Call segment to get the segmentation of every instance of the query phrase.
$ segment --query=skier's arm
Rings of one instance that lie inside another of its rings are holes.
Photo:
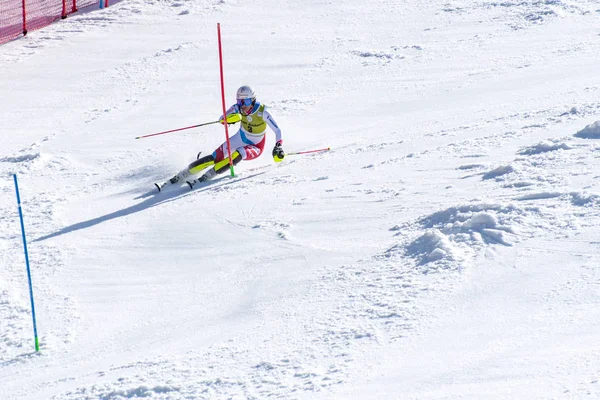
[[[237,104],[233,104],[226,112],[227,117],[228,116],[232,114],[235,114],[240,112]],[[221,114],[218,119],[220,121],[223,119],[223,115]]]
[[[281,130],[275,121],[270,113],[265,109],[263,112],[263,116],[266,121],[268,125],[275,134],[276,136],[276,143],[278,142],[282,142],[282,134]]]

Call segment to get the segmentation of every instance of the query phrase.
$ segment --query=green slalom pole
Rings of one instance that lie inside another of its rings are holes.
[[[22,210],[19,191],[18,186],[17,176],[18,175],[14,174],[14,182],[15,186],[19,212],[23,242],[27,273],[29,286],[30,298],[32,313],[33,325],[34,331],[35,349],[37,353],[39,350],[39,343],[37,331],[34,301],[30,268],[26,239],[24,223]]]

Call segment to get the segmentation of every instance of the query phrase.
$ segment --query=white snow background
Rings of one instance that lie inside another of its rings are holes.
[[[305,0],[300,2],[221,0],[123,0],[103,10],[89,9],[0,47],[1,138],[0,161],[0,399],[600,399],[600,0],[490,1]],[[287,152],[332,147],[330,152],[291,156],[276,166],[269,155],[275,138],[269,130],[264,156],[237,165],[235,179],[225,175],[193,191],[183,187],[148,197],[154,182],[165,180],[192,161],[198,151],[210,152],[225,139],[220,124],[139,140],[137,136],[216,120],[221,110],[216,24],[222,23],[226,101],[232,105],[237,87],[251,84],[282,128]],[[27,280],[13,178],[18,175],[29,249],[41,350],[35,354]]]

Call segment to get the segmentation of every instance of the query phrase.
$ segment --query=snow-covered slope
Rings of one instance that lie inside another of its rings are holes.
[[[236,398],[563,399],[600,397],[599,307],[600,108],[598,71],[600,2],[596,1],[417,1],[263,2],[259,5],[240,1],[160,1],[124,0],[104,10],[88,10],[2,47],[0,84],[3,127],[0,170],[0,399]],[[290,156],[276,166],[269,155],[275,139],[269,132],[263,157],[237,165],[235,179],[223,176],[193,191],[183,187],[152,196],[153,183],[168,178],[192,161],[199,151],[210,152],[224,140],[222,127],[216,125],[140,140],[136,136],[215,120],[221,112],[216,23],[222,26],[227,103],[232,103],[237,86],[251,84],[283,129],[285,149],[289,152],[331,147],[329,152]],[[41,350],[35,354],[25,267],[12,174],[18,177],[28,238]]]

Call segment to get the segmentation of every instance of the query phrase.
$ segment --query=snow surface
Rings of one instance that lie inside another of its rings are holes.
[[[1,47],[2,141],[0,152],[0,399],[265,399],[600,399],[600,110],[600,2],[596,0],[512,1],[390,1],[359,0],[250,3],[236,0],[123,0],[103,10],[86,10]],[[227,104],[241,84],[252,85],[284,131],[284,148],[289,152],[331,147],[330,152],[291,156],[275,166],[270,156],[274,136],[269,132],[265,156],[236,166],[237,178],[222,177],[191,192],[184,187],[149,197],[154,182],[164,180],[193,160],[198,151],[210,152],[223,141],[222,127],[213,125],[141,140],[133,137],[214,120],[221,112],[216,23],[222,24]],[[15,172],[19,179],[29,248],[41,351],[35,354],[27,281],[13,180]]]

